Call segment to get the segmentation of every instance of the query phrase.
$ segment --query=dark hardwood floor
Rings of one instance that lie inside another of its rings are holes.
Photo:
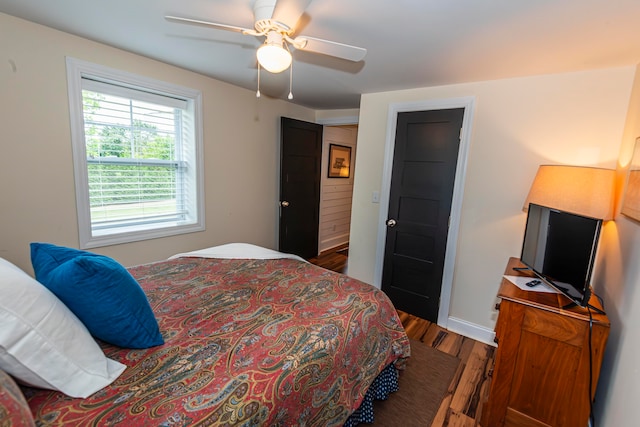
[[[348,256],[348,245],[342,245],[338,247],[322,253],[318,256],[307,260],[313,264],[318,265],[324,268],[341,273],[346,273]]]
[[[475,427],[480,426],[479,422],[482,408],[482,402],[486,401],[489,391],[489,377],[494,361],[494,347],[446,330],[431,322],[398,310],[399,317],[409,337],[439,350],[455,356],[462,362],[446,394],[441,403],[439,411],[431,425],[426,427]],[[308,260],[312,263],[331,270],[343,273],[347,270],[348,250],[340,247],[336,250],[330,251]]]

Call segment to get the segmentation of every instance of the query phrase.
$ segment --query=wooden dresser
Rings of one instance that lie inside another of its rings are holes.
[[[594,396],[610,325],[606,315],[596,313],[592,310],[592,329],[588,312],[585,308],[576,307],[565,309],[570,300],[558,294],[524,291],[503,277],[499,291],[499,314],[495,329],[497,349],[491,384],[489,399],[484,406],[481,423],[482,427],[520,426],[587,427],[590,411],[590,401]],[[523,267],[518,258],[510,258],[504,275],[519,276],[530,276],[528,272],[516,272],[512,267]],[[594,295],[591,302],[594,307],[603,308]],[[592,371],[591,388],[589,393],[589,367]],[[591,333],[591,362],[589,352],[589,339]]]

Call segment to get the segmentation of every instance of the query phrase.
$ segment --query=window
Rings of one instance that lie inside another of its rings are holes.
[[[197,91],[69,58],[67,64],[80,244],[82,249],[204,230],[202,165],[201,94]]]

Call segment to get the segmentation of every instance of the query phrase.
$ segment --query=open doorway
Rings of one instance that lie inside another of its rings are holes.
[[[348,253],[357,135],[357,125],[349,124],[321,125],[283,117],[282,121],[280,199],[279,250],[296,254],[308,260],[321,254],[339,251],[338,255],[346,257]]]
[[[318,249],[320,255],[334,252],[347,257],[350,231],[351,211],[355,166],[355,158],[357,146],[357,125],[353,125],[325,126],[323,132],[323,148],[321,172],[321,186],[319,224]]]

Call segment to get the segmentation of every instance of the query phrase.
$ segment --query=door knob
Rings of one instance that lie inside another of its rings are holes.
[[[395,219],[389,219],[386,221],[386,225],[391,228],[395,226],[397,223]]]
[[[281,201],[280,204],[282,207],[287,207],[289,206],[289,202],[287,201]]]

